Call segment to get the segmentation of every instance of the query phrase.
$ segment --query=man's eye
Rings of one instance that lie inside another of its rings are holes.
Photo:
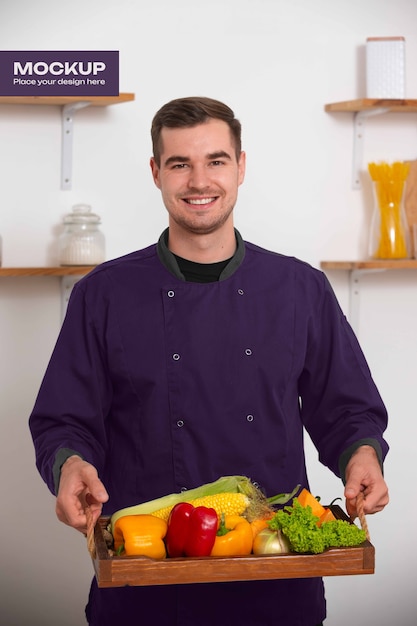
[[[187,164],[185,163],[177,163],[172,166],[172,169],[183,169],[187,167]]]
[[[215,166],[219,166],[223,164],[223,161],[217,160],[211,162],[211,165]]]

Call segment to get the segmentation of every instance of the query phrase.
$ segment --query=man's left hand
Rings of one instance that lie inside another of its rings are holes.
[[[379,461],[376,452],[372,446],[365,445],[358,448],[352,456],[349,461],[346,468],[346,481],[344,493],[346,500],[346,509],[349,516],[353,519],[357,517],[356,498],[362,490],[364,499],[364,514],[372,514],[381,511],[388,504],[389,500],[388,488],[383,476]]]

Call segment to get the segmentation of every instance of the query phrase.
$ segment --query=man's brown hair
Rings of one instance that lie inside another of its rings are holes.
[[[238,161],[241,153],[241,123],[236,119],[233,110],[220,101],[205,97],[187,97],[173,100],[164,105],[155,115],[152,122],[151,133],[154,160],[159,168],[160,164],[160,158],[162,150],[161,137],[161,132],[164,127],[171,128],[181,128],[192,127],[206,122],[210,119],[218,119],[226,122],[229,127],[235,148],[236,156]]]

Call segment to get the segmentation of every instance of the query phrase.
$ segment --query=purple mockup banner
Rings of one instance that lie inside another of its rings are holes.
[[[119,51],[0,51],[0,96],[119,96]]]

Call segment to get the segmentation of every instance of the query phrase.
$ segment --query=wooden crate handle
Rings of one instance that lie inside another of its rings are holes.
[[[85,510],[87,521],[87,544],[88,550],[92,558],[95,559],[96,555],[94,536],[94,527],[93,518],[90,507],[88,505]]]
[[[361,491],[357,497],[356,503],[357,513],[362,529],[365,531],[367,540],[370,541],[370,536],[367,522],[364,511],[364,495]]]

